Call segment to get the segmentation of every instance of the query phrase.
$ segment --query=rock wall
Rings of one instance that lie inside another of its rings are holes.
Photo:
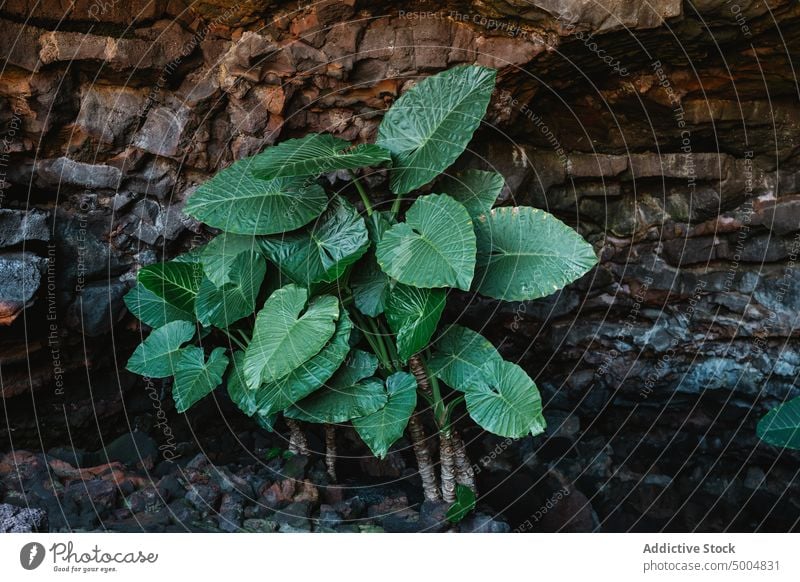
[[[504,199],[545,208],[575,227],[594,244],[602,262],[595,270],[563,292],[538,302],[504,305],[469,296],[452,297],[448,316],[484,330],[509,358],[519,359],[542,388],[549,435],[512,444],[467,431],[490,500],[523,530],[544,500],[566,483],[574,493],[549,528],[610,529],[796,529],[799,456],[758,444],[754,423],[769,407],[800,392],[794,383],[800,369],[796,326],[800,289],[796,265],[800,239],[797,136],[800,107],[793,65],[800,39],[800,7],[788,0],[704,0],[699,2],[620,0],[486,0],[434,2],[271,1],[88,0],[44,3],[10,0],[0,7],[0,51],[6,58],[0,76],[0,178],[0,358],[3,408],[2,448],[45,448],[75,441],[93,447],[135,424],[151,426],[156,413],[146,387],[121,369],[140,333],[121,302],[138,268],[198,244],[212,235],[180,212],[192,189],[223,166],[284,138],[324,130],[352,140],[371,140],[384,109],[417,78],[458,64],[479,63],[499,69],[498,84],[486,122],[458,165],[495,168],[507,178]],[[387,191],[380,172],[369,179],[376,196]],[[184,428],[197,420],[170,416]]]

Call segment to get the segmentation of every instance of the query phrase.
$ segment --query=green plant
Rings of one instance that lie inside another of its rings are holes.
[[[224,382],[232,402],[270,431],[281,414],[290,432],[290,451],[303,453],[307,448],[302,423],[324,424],[329,473],[335,479],[335,425],[349,422],[376,456],[383,457],[406,430],[411,438],[427,498],[456,502],[449,517],[460,520],[474,505],[475,478],[463,442],[451,419],[460,405],[481,428],[501,436],[515,438],[544,431],[541,398],[534,382],[519,365],[504,360],[494,346],[477,332],[457,324],[439,328],[449,289],[475,292],[501,301],[525,301],[547,296],[586,273],[597,261],[592,249],[578,234],[548,213],[529,207],[493,207],[504,185],[501,174],[475,170],[440,176],[464,151],[485,114],[494,86],[496,72],[483,66],[458,67],[428,78],[406,92],[384,115],[375,144],[352,145],[330,135],[315,134],[283,142],[251,158],[239,160],[199,187],[186,204],[186,213],[222,232],[207,244],[173,260],[140,269],[137,286],[125,297],[130,311],[154,330],[128,360],[128,370],[155,378],[175,377],[172,391],[177,410],[183,412]],[[363,217],[343,195],[325,193],[320,174],[346,169],[365,210]],[[387,167],[392,200],[369,195],[357,173],[362,167]],[[440,439],[440,477],[436,471],[420,417],[431,411]],[[434,181],[433,193],[403,198]]]

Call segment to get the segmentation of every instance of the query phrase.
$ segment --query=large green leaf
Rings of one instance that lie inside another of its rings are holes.
[[[476,66],[462,66],[450,69],[425,79],[409,90],[387,111],[379,127],[376,143],[392,152],[393,166],[390,177],[391,190],[398,194],[404,194],[428,183],[454,162],[465,149],[484,116],[494,87],[496,72],[488,68]]]
[[[529,207],[501,207],[481,216],[475,220],[478,250],[476,274],[473,285],[473,289],[486,296],[501,300],[531,300],[549,295],[585,274],[596,264],[597,260],[592,247],[575,231],[553,216],[541,210]]]
[[[760,439],[769,444],[778,447],[783,447],[796,450],[800,449],[800,396],[776,407],[768,412],[757,424],[757,434]]]
[[[391,153],[379,146],[371,144],[361,144],[354,147],[348,142],[328,134],[310,134],[302,138],[288,140],[266,150],[253,159],[253,172],[256,177],[263,179],[298,176],[315,176],[337,170],[361,168],[367,166],[377,166],[391,161]]]
[[[319,353],[279,380],[262,385],[257,391],[251,391],[256,401],[256,407],[261,415],[270,415],[280,411],[297,402],[323,386],[327,382],[342,363],[350,350],[349,340],[352,329],[352,323],[345,310],[342,310],[334,335],[328,343]]]
[[[481,335],[468,328],[452,324],[436,342],[433,356],[428,363],[429,372],[444,382],[453,389],[463,391],[483,382],[483,367],[488,362],[498,362],[503,359],[492,344]]]
[[[394,225],[386,232],[377,247],[377,259],[382,269],[390,276],[404,284],[422,288],[455,287],[469,291],[475,267],[476,241],[471,219],[463,206],[448,196],[432,194],[420,197],[407,212],[405,222]]]
[[[227,277],[229,281],[218,288],[209,278],[204,279],[200,286],[196,300],[195,310],[198,320],[205,326],[212,325],[219,328],[226,328],[235,322],[250,315],[254,312],[258,294],[266,272],[266,261],[261,255],[246,253],[239,253],[231,264],[231,271]]]
[[[386,379],[386,390],[388,399],[385,405],[374,413],[353,420],[353,425],[360,436],[378,458],[384,458],[393,444],[402,437],[411,415],[416,407],[417,397],[416,392],[417,384],[413,376],[405,372],[397,372]]]
[[[325,388],[319,390],[287,409],[284,413],[288,417],[311,422],[340,423],[375,412],[386,402],[387,398],[381,381],[372,377],[378,366],[378,359],[373,355],[362,350],[354,349],[330,380]]]
[[[543,432],[547,426],[542,415],[541,397],[535,384],[522,368],[510,362],[502,360],[488,362],[484,369],[484,382],[471,385],[464,392],[467,409],[472,419],[484,429],[500,436],[512,438],[520,438],[529,434],[534,436]]]
[[[201,248],[200,257],[205,275],[215,286],[220,287],[231,282],[231,276],[235,269],[235,263],[241,254],[252,255],[258,254],[260,250],[256,237],[226,233],[222,233]]]
[[[502,175],[496,172],[473,169],[469,169],[445,177],[437,187],[438,191],[445,193],[464,205],[470,215],[474,219],[482,214],[489,212],[500,194],[504,186],[504,179]]]
[[[317,423],[341,423],[371,414],[380,409],[386,403],[388,398],[383,387],[383,382],[376,378],[368,378],[357,383],[339,388],[326,388],[318,391],[289,408],[284,412],[285,416],[298,420]]]
[[[392,290],[387,303],[385,315],[390,328],[396,335],[396,343],[399,357],[404,361],[426,347],[436,329],[446,302],[446,295],[443,289],[421,289],[400,284]]]
[[[164,378],[174,374],[182,345],[191,339],[195,332],[195,324],[185,321],[173,321],[153,330],[150,334],[136,349],[128,361],[126,366],[129,371],[152,378]]]
[[[160,327],[169,322],[180,320],[193,322],[195,318],[192,314],[172,305],[145,287],[141,283],[137,283],[124,297],[124,301],[129,311],[142,322],[153,328]]]
[[[221,384],[223,375],[229,363],[224,348],[218,347],[213,350],[206,362],[202,348],[193,346],[182,349],[177,362],[174,383],[172,393],[176,406],[176,411],[180,413],[184,412],[201,399],[210,393]]]
[[[204,223],[231,233],[246,235],[265,235],[279,233],[295,229],[305,225],[319,215],[327,205],[327,198],[322,187],[302,177],[261,180],[252,175],[251,169],[252,157],[236,162],[200,186],[187,202],[184,212]]]
[[[290,284],[276,291],[268,298],[256,319],[252,339],[245,352],[244,368],[247,385],[252,390],[258,389],[261,384],[274,381],[286,375],[318,353],[333,335],[339,315],[338,299],[329,295],[313,298],[306,309],[308,294],[306,289]]]
[[[203,270],[200,264],[192,262],[169,261],[148,266],[141,269],[138,274],[138,282],[150,291],[184,312],[193,313],[195,298],[200,284],[203,278]]]
[[[370,317],[376,317],[384,312],[391,288],[391,279],[381,270],[373,253],[369,253],[364,259],[354,270],[349,280],[355,306],[362,313]]]
[[[237,351],[233,353],[232,364],[228,372],[226,382],[228,394],[231,399],[240,409],[246,416],[253,416],[257,410],[255,392],[248,389],[245,382],[244,375],[244,351]]]
[[[293,281],[307,287],[313,283],[334,281],[342,275],[347,267],[359,259],[367,251],[369,244],[368,234],[364,221],[353,207],[340,197],[336,197],[331,202],[329,207],[317,222],[309,228],[308,232],[295,233],[282,236],[261,239],[261,245],[266,255]]]

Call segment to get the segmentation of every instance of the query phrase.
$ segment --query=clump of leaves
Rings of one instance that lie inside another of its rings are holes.
[[[207,244],[173,260],[141,269],[136,287],[126,296],[127,307],[153,330],[129,359],[128,370],[155,378],[174,377],[172,392],[178,411],[185,411],[223,383],[233,403],[269,431],[281,415],[291,432],[291,451],[305,451],[302,423],[324,424],[329,457],[335,452],[334,424],[350,423],[375,455],[382,458],[407,430],[413,442],[426,497],[454,502],[449,517],[458,521],[474,506],[475,478],[462,441],[451,420],[455,408],[463,404],[472,420],[488,432],[513,439],[545,430],[540,392],[522,367],[504,360],[492,344],[476,331],[459,325],[439,326],[449,293],[462,290],[505,301],[527,301],[547,296],[586,273],[597,262],[593,250],[576,232],[548,213],[532,207],[493,207],[505,183],[499,173],[471,169],[445,177],[441,175],[464,151],[485,114],[495,84],[495,70],[467,65],[427,78],[405,93],[384,115],[375,144],[354,145],[330,135],[314,134],[280,143],[251,158],[239,160],[199,187],[186,204],[186,213],[222,232]],[[356,174],[366,167],[387,167],[394,200],[380,208]],[[341,194],[327,193],[321,174],[348,170],[364,208],[362,214]],[[441,469],[437,476],[420,417],[430,411],[440,434]],[[431,194],[416,192],[433,182]]]

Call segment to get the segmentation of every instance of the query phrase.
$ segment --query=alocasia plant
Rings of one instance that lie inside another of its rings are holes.
[[[491,343],[475,331],[459,325],[439,326],[450,290],[472,291],[497,300],[524,301],[545,297],[586,273],[597,262],[592,248],[578,234],[550,214],[531,207],[493,207],[505,183],[499,173],[472,169],[448,176],[439,176],[463,153],[486,111],[495,83],[495,70],[465,65],[425,79],[404,94],[383,117],[375,144],[354,145],[330,135],[314,134],[280,143],[253,157],[239,160],[199,187],[187,202],[185,212],[221,233],[205,245],[173,260],[140,269],[137,286],[125,297],[129,310],[153,330],[127,362],[131,372],[158,378],[174,376],[173,395],[177,410],[183,412],[223,383],[238,408],[271,431],[280,415],[290,430],[290,447],[299,452],[307,447],[301,423],[324,424],[329,471],[334,479],[335,425],[349,422],[376,456],[383,457],[407,430],[413,444],[426,498],[454,502],[449,518],[457,520],[474,506],[475,478],[462,441],[451,420],[455,408],[462,404],[473,421],[488,432],[512,438],[539,434],[546,428],[537,385],[520,366],[504,360]],[[393,200],[389,210],[379,210],[377,196],[370,197],[356,173],[366,168],[387,168]],[[362,214],[340,194],[327,194],[321,174],[348,171],[364,209]],[[420,417],[430,411],[440,435],[440,474],[438,478]],[[434,181],[431,194],[407,196]]]

